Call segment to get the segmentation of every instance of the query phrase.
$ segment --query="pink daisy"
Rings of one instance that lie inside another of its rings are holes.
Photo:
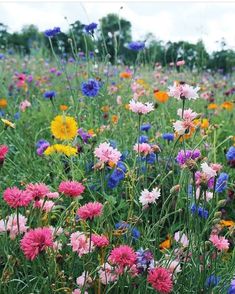
[[[44,228],[40,228],[32,229],[25,234],[20,243],[21,244],[21,248],[23,251],[26,258],[30,260],[34,260],[40,252],[44,251],[47,247],[53,247],[53,239],[52,232],[50,228],[42,227]]]
[[[230,249],[229,248],[229,243],[227,239],[225,237],[216,235],[217,234],[212,234],[209,239],[216,248],[221,251],[226,250]]]
[[[109,259],[112,264],[118,265],[122,267],[127,267],[125,266],[131,267],[135,262],[137,257],[135,252],[134,251],[130,246],[126,245],[122,245],[118,247],[117,247],[112,250],[110,254]]]
[[[74,181],[63,181],[65,182],[61,182],[59,186],[59,192],[62,193],[67,196],[73,197],[77,197],[81,195],[84,192],[85,188],[80,182]]]
[[[105,247],[109,245],[109,239],[105,236],[104,235],[92,234],[91,239],[95,246],[98,247]]]
[[[77,211],[77,215],[78,215],[80,219],[85,220],[89,219],[91,220],[95,217],[100,216],[102,214],[103,206],[101,203],[97,202],[90,202],[80,207]]]
[[[173,284],[172,279],[170,272],[166,269],[162,267],[158,267],[151,270],[150,271],[147,279],[149,283],[150,283],[155,290],[162,294],[166,294],[172,292],[173,288]]]
[[[8,188],[4,191],[3,196],[4,201],[6,201],[9,206],[13,208],[21,207],[25,207],[28,206],[32,199],[32,195],[26,191],[23,191],[19,189],[16,187],[11,187],[13,188]]]

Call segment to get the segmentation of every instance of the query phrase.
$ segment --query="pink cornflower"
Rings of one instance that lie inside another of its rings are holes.
[[[84,294],[82,293],[87,294],[89,293],[87,291],[81,292],[83,291],[79,289],[75,289],[72,293],[73,294]]]
[[[30,193],[31,193],[32,197],[35,201],[40,200],[40,199],[45,197],[50,191],[48,187],[48,186],[43,183],[34,183],[36,184],[31,183],[26,186],[26,191]]]
[[[181,66],[185,64],[185,61],[183,60],[178,61],[176,62],[176,66]]]
[[[89,219],[92,220],[93,220],[93,218],[101,215],[102,214],[103,206],[101,203],[97,202],[90,202],[80,207],[77,211],[77,215],[78,215],[80,219],[85,220]]]
[[[57,192],[50,192],[46,194],[46,197],[50,199],[54,199],[59,197],[59,193]]]
[[[172,292],[173,288],[173,284],[172,279],[170,272],[166,269],[162,267],[151,269],[148,275],[147,281],[150,283],[155,290],[162,294],[166,294]]]
[[[210,167],[217,173],[219,173],[221,171],[222,167],[222,165],[217,163],[213,163],[209,165],[211,166]]]
[[[19,106],[20,110],[23,112],[25,112],[26,108],[31,107],[31,103],[27,100],[25,100],[21,102]]]
[[[205,162],[201,164],[201,167],[204,174],[206,174],[208,181],[210,178],[214,178],[216,176],[216,172],[215,169],[214,169]]]
[[[19,231],[18,229],[17,216],[13,214],[12,214],[5,220],[0,220],[0,232],[3,232],[8,231],[11,239],[14,240],[19,233],[23,233],[26,232],[28,227],[26,226],[27,220],[28,219],[24,216],[20,214],[19,215],[18,217],[19,221]]]
[[[25,207],[28,206],[32,199],[32,195],[26,191],[23,191],[19,189],[16,187],[11,187],[13,188],[8,188],[4,191],[3,196],[4,201],[6,201],[9,206],[13,208],[21,207]]]
[[[227,239],[225,237],[216,235],[217,234],[212,234],[209,239],[216,248],[221,251],[226,250],[230,249],[229,248],[229,243]]]
[[[136,143],[133,148],[134,151],[141,153],[143,153],[145,156],[153,152],[153,150],[151,146],[152,145],[150,145],[147,143]]]
[[[187,84],[183,84],[177,83],[175,81],[174,85],[169,87],[169,90],[168,95],[171,97],[173,97],[179,100],[182,99],[187,99],[189,100],[194,99],[194,100],[198,98],[199,97],[197,92],[201,89],[198,87],[194,88],[191,86]]]
[[[111,252],[109,257],[109,261],[113,264],[118,265],[122,268],[127,267],[125,266],[131,267],[135,262],[137,258],[137,256],[133,249],[130,246],[126,245],[121,245],[121,246],[114,248]]]
[[[187,247],[189,245],[189,241],[187,237],[184,233],[182,234],[183,233],[179,231],[175,233],[174,236],[175,241],[181,243],[183,247]]]
[[[136,102],[132,99],[129,104],[129,107],[132,112],[140,114],[146,114],[154,110],[154,108],[153,104],[148,102],[144,104],[140,102]]]
[[[70,245],[72,246],[72,250],[73,252],[77,252],[79,256],[80,257],[90,252],[94,249],[94,245],[92,241],[90,243],[90,239],[86,237],[87,236],[83,233],[78,231],[73,233],[72,233],[70,237]]]
[[[194,129],[195,126],[193,121],[198,115],[197,113],[192,111],[191,109],[188,109],[184,111],[182,120],[177,120],[177,121],[173,123],[173,127],[175,131],[176,132],[180,135],[184,135],[186,131],[189,131],[190,129]],[[182,116],[182,109],[179,109],[177,112],[177,113],[181,118]]]
[[[140,203],[145,207],[152,203],[155,203],[156,201],[160,196],[160,189],[158,188],[154,188],[151,192],[146,189],[145,189],[141,192],[141,196],[139,198]]]
[[[92,278],[89,275],[89,274],[84,271],[81,276],[79,276],[76,280],[77,285],[82,288],[84,285],[89,287],[92,282]],[[85,283],[85,279],[86,277],[86,281]]]
[[[105,236],[104,235],[92,234],[91,239],[95,246],[98,247],[105,247],[109,245],[109,239]]]
[[[45,249],[49,247],[53,247],[53,239],[52,232],[50,228],[42,227],[44,228],[40,228],[32,229],[25,234],[20,243],[21,244],[21,248],[23,251],[26,258],[30,260],[34,260],[40,252],[44,251]]]
[[[105,263],[100,267],[99,272],[98,270],[100,280],[103,285],[106,285],[117,280],[118,276],[118,275],[114,267],[112,267],[109,263]]]
[[[193,109],[188,108],[190,109],[185,109],[183,115],[183,119],[185,120],[189,120],[191,121],[195,119],[198,115],[199,114],[193,111],[191,110]],[[182,118],[182,114],[183,110],[182,109],[178,109],[177,111],[177,115],[181,118]]]
[[[121,153],[116,149],[111,146],[110,147],[110,143],[104,142],[105,143],[101,143],[97,148],[96,147],[94,153],[95,155],[101,162],[106,163],[113,162],[111,163],[117,164],[121,157]]]
[[[80,182],[74,181],[64,181],[60,183],[59,188],[59,192],[62,193],[67,196],[73,197],[77,197],[81,195],[84,192],[85,188]]]
[[[53,201],[47,200],[49,201],[45,201],[42,199],[38,201],[37,200],[34,204],[34,207],[38,208],[48,213],[49,212],[52,210],[55,204]]]
[[[4,161],[7,154],[9,150],[8,146],[4,145],[0,145],[0,165],[3,164]]]

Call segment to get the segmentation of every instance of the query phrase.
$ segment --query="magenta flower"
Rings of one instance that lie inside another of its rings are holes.
[[[73,197],[77,197],[81,195],[84,192],[85,188],[80,182],[72,181],[63,181],[65,182],[61,182],[59,186],[59,192],[62,193],[67,196]]]
[[[151,270],[150,271],[147,279],[148,281],[152,286],[155,290],[162,294],[166,294],[172,292],[173,288],[173,284],[171,274],[168,270],[162,267],[158,267]]]
[[[19,189],[16,187],[11,187],[13,188],[8,188],[4,191],[3,196],[4,201],[11,207],[13,208],[24,207],[28,206],[32,199],[32,194],[27,191],[23,191]]]
[[[93,218],[99,216],[102,214],[103,206],[101,203],[97,202],[90,202],[80,207],[77,211],[77,215],[78,215],[80,219],[85,220],[89,219],[91,220],[95,219]]]

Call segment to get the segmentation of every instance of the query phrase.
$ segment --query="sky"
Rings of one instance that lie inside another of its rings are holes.
[[[70,24],[78,20],[85,24],[92,22],[98,22],[98,20],[109,13],[116,13],[128,20],[132,23],[132,32],[133,40],[144,40],[145,35],[150,32],[154,34],[156,38],[165,42],[182,40],[196,43],[199,39],[203,40],[207,50],[210,52],[220,49],[220,40],[224,37],[228,48],[235,50],[235,3],[218,2],[214,3],[210,2],[206,3],[184,2],[116,2],[70,2],[66,1],[60,2],[32,2],[12,3],[4,1],[0,3],[0,21],[8,26],[10,32],[19,31],[24,25],[33,24],[37,26],[41,31],[58,26],[65,32],[68,30]]]

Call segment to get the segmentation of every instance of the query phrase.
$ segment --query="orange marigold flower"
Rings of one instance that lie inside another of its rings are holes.
[[[208,119],[205,119],[205,118],[201,120],[201,128],[203,129],[207,129],[209,127],[209,123]]]
[[[0,108],[6,108],[7,106],[7,100],[5,98],[1,98],[3,99],[0,99]]]
[[[112,118],[111,119],[114,124],[117,124],[118,123],[118,119],[119,119],[117,115],[112,115]]]
[[[156,100],[161,103],[166,103],[168,101],[169,97],[170,96],[166,93],[168,92],[160,91],[156,91],[154,92],[155,100]]]
[[[225,109],[226,110],[231,111],[232,110],[234,105],[233,104],[232,102],[226,101],[223,103],[222,103],[221,107]]]
[[[171,246],[171,242],[172,244],[171,239],[169,235],[167,235],[166,241],[165,239],[162,243],[161,242],[159,246],[160,250],[169,249]]]
[[[62,111],[66,111],[68,108],[68,106],[66,105],[60,105],[60,110]]]
[[[120,74],[120,78],[126,79],[131,78],[132,74],[129,72],[121,72]]]
[[[235,226],[235,222],[231,220],[221,220],[220,223],[221,226],[226,227],[231,227]]]
[[[209,109],[207,110],[214,110],[218,108],[218,105],[214,103],[210,103],[212,104],[209,104],[207,108]]]

